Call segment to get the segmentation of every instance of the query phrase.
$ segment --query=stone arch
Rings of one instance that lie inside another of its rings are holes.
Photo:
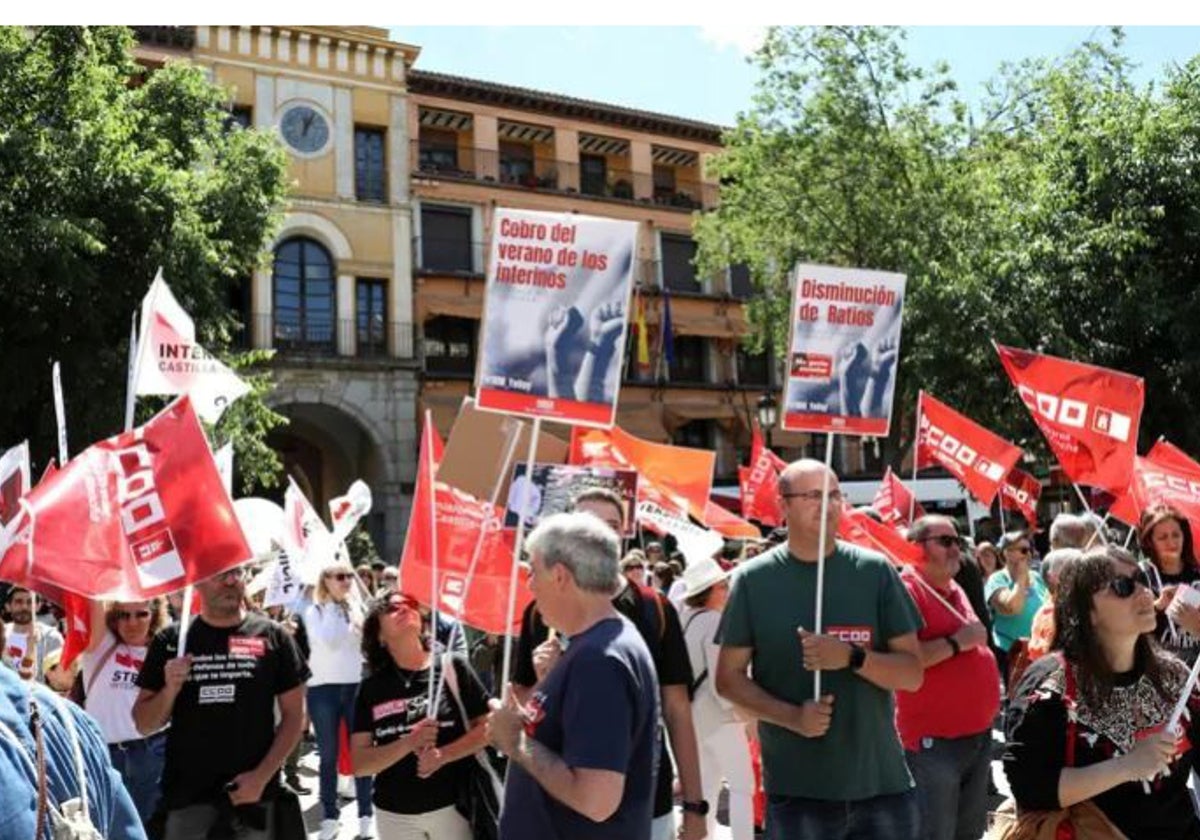
[[[348,239],[338,226],[328,219],[318,214],[303,212],[291,212],[286,214],[282,226],[271,247],[272,252],[286,240],[298,236],[308,236],[318,241],[328,249],[337,262],[353,259],[353,253]]]

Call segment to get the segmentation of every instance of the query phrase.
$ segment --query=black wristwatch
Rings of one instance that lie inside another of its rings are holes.
[[[856,672],[862,668],[865,662],[867,653],[863,647],[857,644],[850,643],[850,655],[848,665],[849,670]]]
[[[709,813],[710,807],[709,803],[705,800],[701,800],[694,802],[682,801],[682,811],[696,814],[702,817],[706,817]]]
[[[952,657],[958,656],[961,652],[961,647],[953,635],[949,635],[944,637],[952,649]]]

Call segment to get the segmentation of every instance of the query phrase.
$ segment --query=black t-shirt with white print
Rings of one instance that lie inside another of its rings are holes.
[[[310,675],[291,636],[278,623],[257,614],[249,614],[234,627],[212,627],[199,616],[193,618],[187,638],[187,653],[192,656],[191,674],[174,702],[167,739],[162,786],[165,807],[175,809],[228,796],[223,787],[234,777],[257,766],[270,750],[276,731],[275,713],[276,696],[303,685]],[[141,688],[159,692],[165,685],[164,664],[177,656],[179,626],[175,623],[159,632],[152,640],[136,684]],[[279,788],[277,773],[264,789],[263,800],[273,799]]]
[[[370,734],[372,746],[389,744],[408,734],[416,724],[427,716],[430,669],[410,671],[392,665],[365,678],[360,685],[356,698],[353,732]],[[453,805],[459,775],[475,757],[468,756],[441,768],[430,777],[422,779],[417,776],[417,756],[410,754],[375,775],[373,802],[377,808],[393,813],[410,814],[426,813]],[[465,659],[456,654],[451,656],[457,677],[459,693],[469,719],[474,719],[488,713],[488,699],[486,690]],[[442,747],[462,737],[466,731],[448,682],[443,687],[437,710],[439,729],[436,744]]]

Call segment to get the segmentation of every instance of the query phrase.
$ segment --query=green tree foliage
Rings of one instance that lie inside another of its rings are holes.
[[[286,186],[286,156],[269,134],[229,127],[226,93],[208,81],[203,71],[182,62],[148,73],[133,62],[131,31],[115,27],[50,27],[33,30],[0,27],[0,240],[0,341],[6,360],[0,371],[0,442],[7,446],[29,437],[37,465],[53,456],[54,422],[49,375],[52,359],[61,361],[70,438],[74,452],[122,429],[130,319],[160,265],[176,297],[196,321],[200,342],[212,351],[227,351],[239,325],[230,305],[236,282],[251,276],[280,217]],[[267,383],[260,375],[255,392],[226,412],[216,437],[234,440],[244,477],[269,482],[280,464],[262,442],[266,431],[283,420],[260,401]],[[264,360],[261,353],[226,359],[240,369]],[[137,418],[142,421],[161,403],[143,399]]]
[[[1064,58],[1002,67],[976,113],[960,100],[945,67],[915,68],[905,56],[901,30],[878,28],[774,28],[755,59],[763,73],[752,106],[728,133],[726,151],[713,162],[722,183],[722,205],[699,221],[700,261],[706,268],[744,260],[764,294],[751,302],[750,315],[759,342],[770,332],[781,351],[787,334],[787,273],[798,260],[899,271],[909,278],[893,436],[884,456],[895,465],[910,441],[916,392],[923,387],[971,416],[1037,451],[1045,451],[1029,417],[1014,396],[991,347],[991,339],[1130,371],[1147,379],[1142,443],[1164,434],[1194,452],[1200,452],[1200,429],[1187,422],[1200,408],[1191,386],[1200,374],[1200,308],[1195,267],[1200,263],[1200,181],[1195,176],[1200,136],[1200,58],[1171,73],[1162,91],[1134,86],[1116,29],[1107,43],[1086,43]]]

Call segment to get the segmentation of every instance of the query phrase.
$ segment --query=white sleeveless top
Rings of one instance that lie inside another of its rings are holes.
[[[146,654],[146,646],[131,646],[120,642],[104,664],[97,677],[93,680],[95,669],[115,640],[111,632],[94,652],[81,653],[83,682],[86,690],[85,710],[95,718],[107,742],[111,744],[144,738],[137,730],[132,717],[132,709],[139,692],[136,680]]]

